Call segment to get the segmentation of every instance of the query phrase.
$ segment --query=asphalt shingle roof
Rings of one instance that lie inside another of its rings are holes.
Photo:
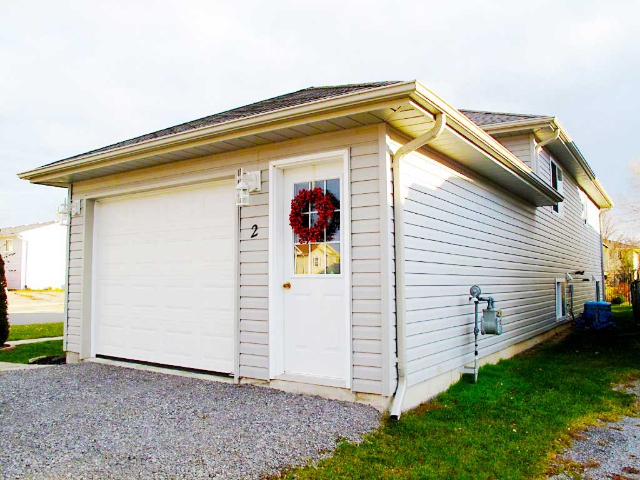
[[[384,81],[377,82],[331,86],[312,87],[268,99],[163,129],[60,160],[50,163],[44,166],[52,165],[93,154],[105,152],[118,148],[138,144],[179,133],[242,119],[266,113],[273,112],[294,106],[298,106],[318,101],[395,84],[402,83],[401,81]],[[461,112],[477,125],[481,126],[527,119],[541,118],[544,116],[534,115],[468,110],[461,110]]]
[[[543,118],[547,118],[547,116],[540,115],[507,113],[497,112],[482,111],[462,109],[461,112],[472,121],[478,125],[483,126],[529,119]]]
[[[183,132],[224,123],[284,109],[289,107],[303,105],[317,101],[391,85],[401,83],[401,81],[377,82],[331,86],[311,87],[226,111],[153,132],[100,148],[48,164],[51,165],[92,154],[104,152],[121,147],[129,146]]]

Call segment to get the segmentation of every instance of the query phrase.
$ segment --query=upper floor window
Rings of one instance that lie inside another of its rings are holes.
[[[551,185],[558,193],[563,194],[563,172],[555,161],[551,159],[550,163],[551,169]],[[552,210],[557,213],[560,213],[561,206],[559,202],[558,204],[552,206]]]

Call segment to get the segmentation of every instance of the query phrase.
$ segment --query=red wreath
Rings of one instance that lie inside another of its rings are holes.
[[[329,226],[336,208],[331,194],[324,194],[321,187],[317,187],[311,190],[303,189],[291,200],[291,209],[289,217],[290,225],[302,244],[308,243],[312,243],[324,240],[323,235],[325,229]],[[309,217],[309,215],[303,215],[303,212],[308,212],[310,206],[314,206],[318,216],[317,220],[312,226],[304,225],[305,217]]]

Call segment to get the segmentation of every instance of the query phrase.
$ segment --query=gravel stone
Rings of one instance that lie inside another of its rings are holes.
[[[572,447],[561,454],[565,458],[577,462],[583,465],[598,465],[593,467],[589,466],[582,472],[580,478],[591,479],[640,479],[640,418],[634,417],[624,417],[620,421],[612,423],[602,422],[602,425],[590,427],[583,432],[585,439],[574,440]],[[640,401],[640,381],[635,386],[627,391],[636,395]],[[565,474],[549,477],[553,480],[561,480],[571,478]]]
[[[285,393],[274,389],[246,385],[242,386],[105,365],[86,363],[31,370],[12,371],[0,373],[0,478],[8,479],[26,477],[34,479],[97,478],[119,479],[142,478],[260,478],[277,473],[290,466],[302,465],[325,456],[333,450],[338,440],[361,441],[362,435],[379,427],[381,416],[374,408],[354,403],[328,400],[318,397]]]

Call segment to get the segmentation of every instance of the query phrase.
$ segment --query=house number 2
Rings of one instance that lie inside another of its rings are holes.
[[[254,238],[258,236],[258,228],[257,224],[255,224],[251,227],[252,229],[252,233],[250,238]]]

